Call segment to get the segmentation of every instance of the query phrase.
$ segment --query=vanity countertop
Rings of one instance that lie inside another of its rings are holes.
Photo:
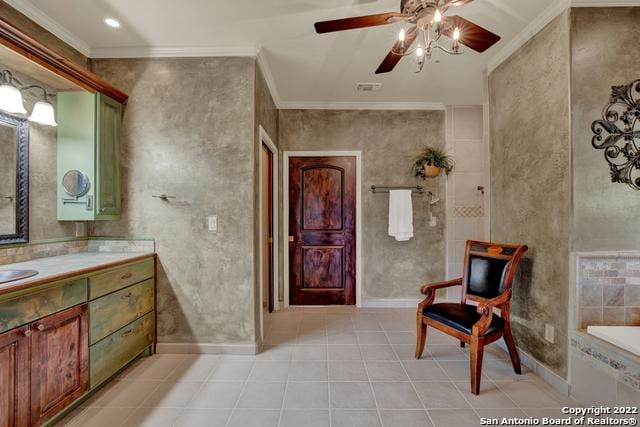
[[[137,252],[133,253],[111,252],[82,252],[80,253],[51,257],[47,257],[19,263],[0,265],[0,270],[36,270],[39,274],[28,278],[0,284],[0,295],[51,282],[116,266],[143,259],[154,257],[155,252]]]

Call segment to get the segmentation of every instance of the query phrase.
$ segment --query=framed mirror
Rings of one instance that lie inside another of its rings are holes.
[[[28,243],[28,234],[29,213],[28,208],[29,198],[28,166],[29,158],[28,145],[29,131],[28,122],[24,119],[17,118],[0,111],[0,244],[9,244]]]

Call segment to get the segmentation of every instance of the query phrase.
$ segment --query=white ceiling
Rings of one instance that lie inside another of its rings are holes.
[[[95,57],[230,55],[252,55],[261,49],[261,62],[268,67],[267,77],[280,107],[360,106],[436,108],[443,104],[480,104],[482,100],[482,74],[490,63],[504,56],[534,23],[543,20],[567,0],[480,0],[450,10],[500,35],[502,40],[482,55],[471,51],[459,57],[442,56],[442,63],[426,66],[421,74],[413,74],[414,63],[408,57],[390,74],[377,76],[373,73],[395,40],[401,24],[322,35],[314,34],[313,23],[317,21],[399,10],[399,0],[96,0],[6,0],[12,5],[86,54]],[[355,91],[355,82],[382,82],[383,90],[373,93],[359,93]],[[123,24],[120,29],[109,28],[102,21],[108,16],[118,19]]]

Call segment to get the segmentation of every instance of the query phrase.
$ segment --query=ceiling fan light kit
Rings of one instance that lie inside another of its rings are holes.
[[[401,0],[400,13],[392,12],[374,15],[320,22],[315,24],[316,31],[320,34],[331,32],[376,26],[402,22],[411,25],[408,29],[402,28],[394,45],[376,71],[376,74],[387,73],[393,70],[400,60],[406,56],[414,56],[417,65],[416,72],[421,72],[426,62],[432,61],[439,63],[438,50],[450,55],[459,55],[465,53],[459,46],[463,45],[480,53],[488,49],[500,40],[499,36],[457,15],[444,15],[451,7],[462,6],[474,0]],[[418,38],[420,40],[415,49],[411,47]]]

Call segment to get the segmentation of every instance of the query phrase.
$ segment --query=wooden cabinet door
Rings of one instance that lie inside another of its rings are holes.
[[[356,216],[356,164],[355,157],[290,157],[289,162],[289,207],[290,305],[355,305],[356,242],[355,238]]]
[[[31,356],[31,425],[39,425],[59,412],[68,405],[84,394],[88,389],[89,380],[88,371],[88,329],[87,304],[83,304],[44,318],[31,324],[32,333],[30,346]]]
[[[121,208],[120,146],[122,122],[122,105],[116,101],[102,94],[98,94],[97,110],[96,153],[96,215],[98,219],[113,219],[121,214]]]
[[[0,427],[26,427],[30,425],[29,418],[29,340],[29,325],[0,334]]]

